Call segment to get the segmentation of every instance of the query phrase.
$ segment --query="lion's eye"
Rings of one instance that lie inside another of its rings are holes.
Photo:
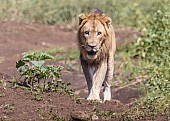
[[[102,34],[102,32],[97,32],[97,36]]]
[[[85,35],[89,35],[89,31],[85,31],[84,33]]]

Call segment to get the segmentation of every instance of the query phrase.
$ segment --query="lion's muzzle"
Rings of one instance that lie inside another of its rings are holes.
[[[88,44],[86,44],[85,49],[86,50],[88,55],[86,56],[90,59],[94,59],[96,57],[98,50],[97,46],[95,45],[90,44],[92,45]]]
[[[98,51],[98,49],[96,45],[94,45],[86,44],[86,50],[89,55],[95,55]]]

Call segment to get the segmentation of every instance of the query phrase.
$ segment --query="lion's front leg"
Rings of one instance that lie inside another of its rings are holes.
[[[107,67],[107,71],[106,78],[104,84],[104,101],[109,100],[107,101],[111,100],[111,86],[113,78],[114,66],[114,59],[112,54],[108,59]]]
[[[88,89],[89,94],[92,86],[92,75],[90,75],[89,66],[87,62],[85,61],[80,57],[81,64],[82,66],[83,72],[85,76],[88,88]]]
[[[90,69],[89,71],[92,76],[92,87],[90,91],[89,95],[87,99],[90,100],[100,100],[100,98],[99,93],[100,95],[100,90],[104,81],[106,75],[107,67],[107,63],[108,62],[104,61],[99,65],[88,68]]]

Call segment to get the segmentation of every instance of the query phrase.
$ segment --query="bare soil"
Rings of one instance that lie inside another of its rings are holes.
[[[41,100],[37,100],[37,98],[35,98],[35,94],[31,93],[29,90],[20,88],[13,88],[10,83],[14,78],[18,79],[19,76],[14,63],[22,57],[22,53],[27,51],[34,50],[45,50],[51,48],[63,48],[67,49],[74,48],[76,49],[76,31],[72,29],[63,29],[59,27],[55,26],[51,26],[35,24],[31,23],[11,22],[6,21],[0,23],[0,80],[5,81],[4,86],[0,85],[0,121],[24,121],[31,120],[29,121],[54,120],[62,120],[62,117],[69,120],[76,120],[77,117],[81,118],[82,116],[85,120],[89,120],[89,112],[93,112],[97,110],[102,111],[124,112],[129,109],[129,105],[135,100],[139,98],[142,93],[138,90],[131,87],[126,87],[122,88],[118,87],[112,87],[112,95],[113,99],[111,101],[103,103],[89,102],[84,99],[78,99],[73,96],[66,94],[53,92],[47,93],[42,94]],[[69,71],[65,68],[62,72],[61,79],[66,82],[70,82],[71,84],[70,88],[74,90],[76,94],[82,98],[87,98],[87,89],[85,79],[82,71],[76,70]],[[130,38],[133,38],[141,34],[127,29],[116,29],[116,35],[118,46],[129,42]],[[93,114],[92,117],[93,120],[111,120],[110,118],[104,119]],[[160,116],[157,120],[164,121],[168,120],[166,116]],[[58,61],[50,62],[55,65],[62,64]],[[80,65],[79,61],[76,61],[75,65]]]

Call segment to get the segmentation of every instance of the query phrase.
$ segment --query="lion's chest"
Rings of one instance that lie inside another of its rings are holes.
[[[93,76],[95,72],[96,68],[95,66],[90,66],[89,68],[89,72],[91,76]]]
[[[91,76],[92,80],[94,80],[96,76],[96,73],[97,67],[94,66],[90,66],[88,70],[89,70],[90,78]]]

